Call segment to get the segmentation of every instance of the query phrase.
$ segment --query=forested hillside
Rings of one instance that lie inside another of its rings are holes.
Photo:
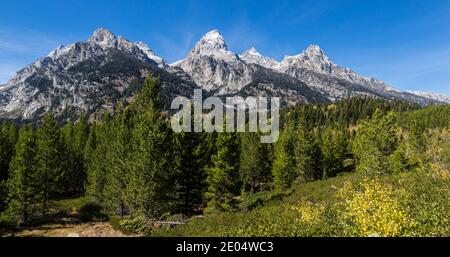
[[[159,81],[149,76],[140,92],[129,106],[115,105],[114,114],[102,113],[98,121],[90,124],[84,116],[77,123],[58,124],[50,112],[35,128],[27,125],[19,126],[4,122],[0,131],[0,229],[21,228],[47,222],[55,217],[60,202],[81,198],[81,204],[73,211],[85,220],[109,220],[117,228],[125,231],[159,235],[227,235],[260,236],[271,235],[288,236],[295,235],[326,236],[339,235],[362,236],[376,235],[389,236],[425,235],[430,236],[450,236],[450,175],[449,171],[450,141],[450,105],[440,105],[424,107],[404,102],[361,97],[349,98],[333,104],[303,105],[283,110],[280,137],[276,144],[260,144],[258,133],[174,133],[171,129],[168,115],[163,111]],[[165,224],[187,223],[174,228]],[[202,213],[205,218],[195,218]]]

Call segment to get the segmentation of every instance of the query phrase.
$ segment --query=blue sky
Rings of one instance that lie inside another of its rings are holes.
[[[22,1],[2,1],[0,11],[0,82],[5,82],[19,69],[45,55],[58,46],[76,41],[85,41],[96,28],[105,27],[117,34],[134,41],[145,41],[160,56],[171,62],[182,59],[204,33],[216,28],[221,31],[231,50],[238,53],[254,46],[262,53],[279,60],[285,55],[295,55],[311,44],[319,44],[327,55],[339,65],[352,68],[363,75],[376,77],[399,89],[434,91],[450,94],[450,1],[443,0],[425,1],[343,0],[267,1],[200,1],[148,1],[129,0],[91,1],[75,0]]]

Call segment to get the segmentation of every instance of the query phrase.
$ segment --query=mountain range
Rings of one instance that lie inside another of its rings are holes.
[[[169,65],[163,58],[156,55],[148,45],[142,42],[132,42],[105,29],[97,29],[87,41],[58,47],[49,54],[17,72],[15,76],[5,84],[0,86],[0,118],[32,122],[38,120],[48,111],[54,112],[59,120],[74,120],[82,114],[88,114],[92,119],[99,110],[112,111],[116,102],[129,103],[133,98],[133,93],[139,90],[146,76],[150,73],[159,77],[162,84],[162,99],[168,108],[172,99],[177,96],[192,97],[195,88],[203,88],[205,96],[281,96],[283,106],[291,106],[300,103],[320,103],[331,102],[357,95],[403,100],[421,104],[442,103],[450,103],[450,97],[431,93],[413,92],[397,90],[376,79],[362,76],[348,68],[341,67],[330,60],[319,46],[313,44],[296,56],[286,56],[281,62],[260,54],[254,47],[241,54],[237,54],[229,50],[225,40],[218,30],[209,31],[199,40],[183,60]]]

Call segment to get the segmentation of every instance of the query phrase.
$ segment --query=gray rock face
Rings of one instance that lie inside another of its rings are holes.
[[[287,56],[283,59],[278,67],[279,71],[297,78],[314,87],[327,96],[332,101],[341,99],[345,97],[356,95],[378,95],[378,93],[388,93],[392,90],[388,86],[381,82],[372,78],[368,78],[361,76],[347,68],[343,68],[333,63],[317,45],[311,45],[303,52],[295,56]]]
[[[188,74],[201,88],[214,95],[223,97],[236,95],[245,96],[278,96],[282,98],[282,103],[284,106],[291,105],[301,102],[323,102],[328,100],[314,90],[295,78],[287,76],[269,67],[271,62],[277,65],[275,61],[261,55],[254,49],[248,51],[239,56],[228,50],[226,43],[219,31],[214,30],[205,34],[196,44],[185,59],[172,65],[172,67],[178,67]],[[264,62],[263,66],[260,62]]]
[[[443,97],[438,98],[426,97],[423,95],[400,91],[390,87],[383,82],[376,79],[362,76],[348,68],[343,68],[331,61],[320,47],[316,45],[311,45],[303,52],[295,56],[286,56],[280,63],[274,60],[257,53],[254,48],[247,51],[240,56],[246,62],[260,65],[278,72],[286,74],[300,80],[321,93],[331,101],[339,100],[348,97],[359,95],[373,96],[411,101],[426,104],[438,101],[442,102]]]
[[[240,94],[244,92],[251,92],[256,95],[264,95],[269,91],[278,93],[290,105],[295,104],[293,94],[299,93],[299,88],[306,84],[309,88],[309,92],[302,91],[305,95],[297,96],[298,102],[309,102],[317,100],[317,97],[310,97],[318,92],[322,95],[322,101],[334,101],[353,96],[362,95],[405,100],[426,104],[438,101],[432,98],[396,90],[373,78],[368,78],[360,75],[350,69],[341,67],[331,61],[320,47],[316,45],[311,45],[303,52],[295,56],[287,56],[280,62],[258,53],[256,49],[252,48],[238,56],[229,50],[220,32],[213,30],[202,37],[184,60],[172,65],[185,71],[202,88],[217,95],[227,95]],[[260,85],[255,82],[266,81]],[[261,74],[265,75],[261,81]],[[288,76],[279,76],[283,74]]]
[[[263,67],[269,68],[270,69],[279,70],[280,63],[275,60],[268,57],[264,56],[257,51],[253,46],[252,48],[244,52],[240,55],[239,56],[241,59],[247,63],[252,64],[257,64]]]
[[[40,59],[18,72],[13,78],[0,88],[0,117],[10,119],[21,119],[31,121],[39,119],[46,111],[53,111],[61,119],[69,119],[78,117],[82,113],[91,114],[100,109],[111,109],[114,102],[121,99],[126,101],[134,91],[138,89],[149,72],[160,76],[167,95],[192,94],[192,88],[196,85],[191,81],[185,80],[169,73],[162,68],[166,67],[165,61],[154,54],[148,46],[142,43],[133,43],[104,29],[97,29],[87,42],[79,42],[66,46],[59,47],[53,51],[46,57]]]
[[[228,94],[237,92],[252,81],[253,68],[245,63],[235,54],[227,49],[227,46],[221,34],[217,30],[213,30],[204,35],[189,53],[187,58],[176,64],[183,70],[191,76],[191,77],[199,86],[207,91],[214,92],[218,95]]]

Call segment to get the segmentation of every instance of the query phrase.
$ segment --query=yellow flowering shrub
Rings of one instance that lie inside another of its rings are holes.
[[[318,222],[320,220],[321,216],[324,211],[325,207],[319,204],[315,204],[311,202],[305,202],[307,203],[302,203],[294,208],[297,212],[298,210],[299,216],[298,221],[301,222],[305,223],[309,223],[309,224]]]
[[[355,234],[359,236],[402,236],[407,235],[410,230],[414,227],[414,221],[409,217],[404,204],[407,198],[406,192],[402,189],[394,189],[390,184],[379,181],[375,179],[370,180],[365,180],[361,185],[361,191],[352,191],[346,203],[346,209],[343,214],[345,220],[349,221],[354,228]]]

